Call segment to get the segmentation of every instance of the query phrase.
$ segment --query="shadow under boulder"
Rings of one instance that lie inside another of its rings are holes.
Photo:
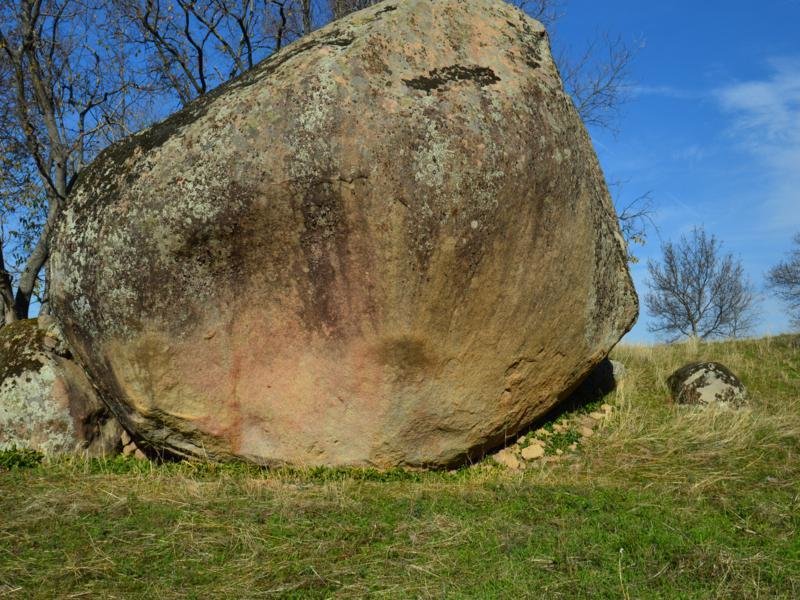
[[[576,388],[545,417],[544,421],[550,421],[565,413],[582,409],[591,404],[599,401],[616,389],[620,381],[624,378],[626,371],[624,364],[620,362],[606,358],[595,367],[577,388]]]

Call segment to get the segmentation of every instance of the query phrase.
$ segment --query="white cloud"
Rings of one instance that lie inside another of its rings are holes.
[[[737,127],[741,132],[748,133],[754,141],[765,142],[769,144],[788,142],[796,144],[800,141],[800,60],[795,61],[772,61],[773,72],[771,77],[765,80],[735,83],[718,91],[718,97],[724,109],[735,114],[737,118]]]
[[[672,154],[672,158],[675,160],[689,162],[696,162],[701,161],[711,155],[711,153],[709,149],[698,144],[692,144],[676,150]]]
[[[633,96],[659,96],[669,98],[685,100],[691,100],[706,99],[707,95],[705,92],[685,89],[667,85],[631,85],[626,90]]]
[[[732,125],[729,132],[733,140],[762,166],[771,184],[765,191],[764,209],[769,213],[769,224],[773,229],[784,230],[800,228],[800,59],[790,60],[771,60],[771,74],[763,79],[739,82],[719,89],[716,95],[722,109],[732,116]]]

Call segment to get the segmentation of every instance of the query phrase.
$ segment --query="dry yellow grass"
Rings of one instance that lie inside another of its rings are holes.
[[[755,484],[761,472],[759,465],[768,466],[770,471],[783,463],[795,473],[798,462],[798,443],[800,437],[800,349],[793,346],[789,337],[734,342],[701,344],[689,343],[668,346],[619,346],[613,356],[625,364],[628,372],[621,385],[610,399],[618,408],[605,426],[605,433],[586,448],[583,476],[610,483],[639,479],[647,485],[665,486],[669,489],[695,493],[711,490],[723,482]],[[678,406],[671,403],[666,380],[672,372],[688,362],[706,360],[721,362],[737,373],[749,389],[751,400],[749,408],[740,410],[712,407],[701,409]],[[781,472],[777,472],[763,484],[775,484]]]

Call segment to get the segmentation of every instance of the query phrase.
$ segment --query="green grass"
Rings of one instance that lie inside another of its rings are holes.
[[[158,465],[126,459],[21,464],[0,472],[0,598],[444,598],[798,598],[800,587],[800,352],[790,337],[745,342],[649,348],[620,347],[614,356],[625,363],[629,374],[618,390],[605,399],[616,409],[576,455],[541,460],[523,472],[508,472],[488,462],[455,471],[436,473],[333,469],[284,469],[269,471],[246,465],[173,464]],[[694,359],[722,361],[741,376],[753,395],[753,407],[740,411],[678,409],[668,402],[664,380],[671,370]]]

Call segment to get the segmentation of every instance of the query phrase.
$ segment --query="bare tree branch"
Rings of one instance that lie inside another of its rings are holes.
[[[108,53],[100,56],[101,44],[95,35],[92,16],[102,9],[102,3],[93,4],[91,0],[13,0],[0,7],[0,47],[6,67],[5,77],[0,77],[0,96],[15,118],[0,121],[0,142],[15,149],[16,159],[12,169],[17,174],[0,181],[0,197],[13,214],[17,207],[34,209],[34,216],[42,208],[43,221],[25,218],[21,224],[36,231],[35,236],[22,235],[27,256],[21,269],[15,276],[16,289],[14,311],[17,318],[25,318],[40,285],[42,269],[48,259],[50,240],[57,218],[79,171],[99,150],[95,137],[105,128],[103,116],[111,98],[121,94],[128,85],[114,80],[107,69],[121,54]]]
[[[590,42],[582,54],[576,60],[571,60],[566,53],[562,53],[557,60],[566,90],[571,96],[579,114],[586,125],[604,128],[612,130],[620,108],[627,100],[626,91],[628,87],[630,66],[635,56],[635,51],[620,38],[603,37]]]

